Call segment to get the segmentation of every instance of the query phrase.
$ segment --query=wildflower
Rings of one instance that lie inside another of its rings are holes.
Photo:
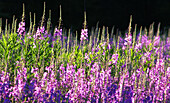
[[[53,35],[58,36],[62,36],[62,29],[59,30],[58,28],[55,28],[55,34]]]
[[[164,72],[164,60],[162,59],[157,59],[156,68],[157,68],[159,72]]]
[[[18,35],[25,35],[25,22],[20,22],[19,25],[19,27],[17,31],[18,33]]]
[[[146,35],[146,34],[142,36],[141,43],[144,44],[145,44],[146,48],[151,42],[151,40],[148,40],[148,37]]]
[[[45,33],[45,30],[44,26],[39,28],[38,26],[38,28],[35,35],[33,36],[35,40],[36,39],[43,39],[41,40],[45,39],[40,35],[43,33]]]
[[[104,50],[106,45],[107,47],[105,48],[110,50],[111,48],[110,42],[109,44],[108,42],[108,46],[106,42],[103,43],[100,43],[101,46]]]
[[[31,73],[34,73],[38,71],[38,68],[33,68],[32,66]]]
[[[109,65],[112,64],[117,64],[118,58],[118,54],[113,54]]]
[[[146,52],[145,54],[144,52],[144,57],[148,59],[146,60],[151,60],[151,53],[150,52]]]
[[[131,45],[132,43],[132,34],[129,34],[131,35],[126,34],[125,42],[124,45]]]
[[[137,51],[138,51],[142,48],[142,44],[140,43],[136,44],[136,45],[134,49]]]
[[[132,98],[131,100],[133,93],[133,92],[130,86],[125,86],[125,87],[122,92],[123,99],[124,98],[125,98],[124,102],[127,103],[132,103]]]
[[[88,36],[88,29],[82,29],[81,32],[81,38],[80,39],[81,41],[86,40],[86,39]]]
[[[123,42],[124,42],[123,38],[120,37],[119,40],[119,46],[123,47],[121,46],[123,46]],[[118,43],[117,42],[117,44],[118,44]]]
[[[107,94],[111,96],[116,93],[117,85],[113,84],[111,86],[107,87],[107,92],[108,90],[109,94]]]
[[[85,58],[88,62],[90,59],[87,53],[85,53]]]
[[[33,48],[36,48],[36,46],[34,42],[33,43]]]
[[[154,40],[154,46],[158,46],[160,41],[160,37],[158,36],[156,36]]]

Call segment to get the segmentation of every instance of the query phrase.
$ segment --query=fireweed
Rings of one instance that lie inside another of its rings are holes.
[[[20,22],[18,29],[14,28],[8,31],[8,35],[1,33],[2,37],[0,40],[0,58],[2,62],[0,64],[0,102],[28,102],[61,103],[75,103],[80,102],[105,103],[109,102],[114,103],[130,103],[134,102],[141,103],[170,102],[170,80],[170,53],[168,52],[170,49],[170,37],[164,38],[164,39],[159,35],[150,38],[145,33],[141,31],[139,36],[135,37],[131,33],[130,27],[129,29],[129,34],[126,33],[126,38],[119,36],[119,39],[112,35],[108,37],[109,31],[103,27],[101,35],[101,29],[97,27],[88,34],[88,29],[86,28],[81,30],[80,41],[75,37],[65,29],[62,29],[60,22],[58,28],[55,28],[53,32],[50,26],[51,21],[50,16],[47,22],[47,28],[44,24],[44,20],[42,16],[42,25],[35,30],[35,24],[30,26],[30,30],[25,32],[25,22]],[[83,47],[81,47],[79,42],[83,42]],[[132,48],[133,42],[134,44],[134,48]],[[133,40],[133,39],[135,39],[135,44]]]

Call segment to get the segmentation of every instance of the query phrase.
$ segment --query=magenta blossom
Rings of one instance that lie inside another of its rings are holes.
[[[46,32],[45,31],[44,25],[43,27],[38,28],[40,27],[38,27],[36,33],[33,37],[35,38],[33,39],[40,39],[44,40],[44,38],[40,35]]]
[[[128,35],[127,33],[126,36],[125,40],[124,45],[131,45],[132,43],[132,34]]]
[[[55,28],[55,34],[53,35],[58,36],[62,36],[62,29],[59,30],[58,28]]]
[[[146,48],[151,42],[152,41],[147,39],[149,38],[145,35],[147,34],[143,35],[141,41],[142,45],[145,44]]]
[[[158,46],[160,41],[160,37],[158,36],[156,36],[154,40],[154,46]]]
[[[17,31],[18,33],[18,35],[25,35],[25,22],[20,22],[19,25],[19,27]]]
[[[118,59],[118,54],[113,54],[110,62],[109,65],[111,64],[115,64],[116,66]]]
[[[81,38],[80,39],[81,41],[86,40],[86,39],[88,36],[88,29],[82,29],[81,32]]]

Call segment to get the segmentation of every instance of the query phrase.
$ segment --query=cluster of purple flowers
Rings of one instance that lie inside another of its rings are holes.
[[[148,69],[147,82],[149,82],[149,88],[143,88],[145,87],[139,88],[142,86],[139,84],[137,84],[137,92],[134,88],[135,82],[135,74],[134,72],[130,78],[129,73],[130,72],[124,73],[121,75],[119,84],[115,83],[119,79],[111,76],[111,68],[103,70],[96,61],[90,69],[90,73],[87,77],[83,68],[79,68],[77,72],[75,70],[76,66],[70,65],[68,63],[66,69],[62,63],[59,69],[56,74],[53,70],[54,66],[46,67],[46,71],[41,77],[38,72],[38,68],[32,68],[31,73],[34,75],[28,81],[27,76],[28,78],[27,68],[23,68],[23,70],[18,70],[16,79],[15,79],[14,83],[9,80],[9,74],[5,75],[3,71],[0,75],[1,76],[0,87],[0,101],[13,101],[12,96],[15,102],[36,102],[34,101],[41,102],[67,102],[71,103],[76,102],[88,102],[86,103],[95,102],[110,102],[119,103],[117,102],[130,103],[135,102],[137,99],[137,102],[146,102],[163,101],[164,95],[168,99],[169,86],[167,83],[169,76],[170,72],[168,67],[167,70],[167,74],[165,74],[164,68],[162,60],[158,60],[156,66],[151,69]],[[140,69],[137,77],[137,81],[143,81],[144,74],[139,72],[141,71]],[[160,67],[163,70],[159,70]],[[60,77],[57,79],[58,75]],[[161,75],[161,79],[160,76],[158,76]]]
[[[44,38],[42,34],[46,33],[45,32],[45,27],[43,25],[42,27],[38,27],[35,35],[33,35],[33,37],[35,40],[38,39],[44,40]]]
[[[53,35],[58,36],[60,36],[61,38],[62,34],[62,29],[59,30],[58,28],[55,28],[55,34]]]
[[[23,35],[24,37],[25,33],[25,22],[20,22],[19,25],[17,32],[18,32],[18,35],[22,36]]]
[[[113,54],[111,60],[109,64],[113,64],[116,65],[118,60],[118,54]]]
[[[142,35],[141,42],[141,43],[147,47],[151,42],[152,41],[147,39],[149,38],[145,35]]]
[[[131,45],[132,43],[132,34],[128,35],[127,33],[126,36],[125,40],[124,45]]]
[[[82,41],[87,39],[88,37],[88,29],[82,29],[81,31],[81,35],[80,40]]]
[[[156,36],[153,41],[148,39],[147,35],[142,35],[140,42],[136,42],[134,46],[135,52],[133,52],[132,47],[132,34],[126,34],[125,40],[120,37],[119,46],[123,48],[117,48],[120,50],[113,50],[117,47],[115,47],[105,41],[99,42],[99,41],[95,44],[89,50],[85,51],[76,51],[78,54],[71,60],[75,63],[64,61],[60,62],[56,60],[54,65],[49,66],[44,68],[44,72],[41,72],[40,68],[35,68],[31,66],[25,67],[23,68],[19,65],[21,61],[17,61],[16,67],[18,67],[16,70],[16,75],[11,75],[3,71],[0,71],[0,101],[7,103],[10,102],[21,102],[56,103],[54,102],[61,103],[59,102],[66,103],[105,103],[109,102],[114,103],[130,103],[134,102],[141,103],[170,102],[170,88],[169,81],[170,75],[169,58],[170,56],[168,50],[170,50],[170,41],[169,37],[166,41],[166,45],[162,42],[160,36]],[[38,27],[36,32],[33,36],[34,40],[45,40],[47,33],[44,26]],[[70,58],[71,54],[67,51],[69,53],[63,55],[61,51],[56,57],[57,51],[55,51],[54,55],[51,56],[55,59],[64,58]],[[18,35],[25,36],[25,22],[20,22],[18,30]],[[81,29],[81,42],[88,38],[88,29]],[[62,29],[55,28],[54,36],[53,41],[57,35],[62,41]],[[85,59],[82,63],[81,66],[77,66],[81,57]],[[130,49],[129,53],[123,51],[127,48]],[[35,41],[33,42],[33,48],[36,48]],[[149,47],[151,43],[153,48]],[[78,59],[75,57],[79,55]],[[52,44],[52,47],[56,48]],[[92,49],[92,52],[88,51]],[[130,58],[126,58],[127,55]],[[135,61],[137,65],[135,63],[131,63]],[[15,78],[12,81],[11,78]]]
[[[154,40],[154,46],[159,46],[160,40],[160,36],[156,36]]]

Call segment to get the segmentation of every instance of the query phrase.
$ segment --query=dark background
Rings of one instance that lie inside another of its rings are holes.
[[[70,28],[72,28],[73,31],[81,29],[83,27],[84,15],[84,9],[86,9],[87,13],[87,18],[88,28],[94,27],[99,20],[99,26],[101,27],[104,25],[110,27],[108,28],[112,28],[113,25],[121,30],[126,30],[128,27],[130,15],[134,16],[133,17],[132,26],[134,27],[135,24],[138,24],[138,29],[140,25],[141,26],[145,26],[148,28],[151,23],[154,22],[156,27],[160,21],[161,23],[161,28],[168,27],[170,26],[170,0],[86,0],[84,4],[84,0],[4,0],[0,0],[0,18],[3,18],[3,23],[5,23],[5,19],[8,19],[9,22],[12,22],[12,16],[15,15],[19,19],[17,20],[21,20],[22,12],[22,3],[25,3],[26,15],[26,23],[29,23],[29,12],[32,12],[32,17],[34,12],[35,14],[36,12],[36,21],[40,26],[40,21],[42,16],[43,10],[43,2],[45,1],[46,3],[46,17],[48,17],[48,12],[51,8],[52,12],[52,20],[53,26],[58,25],[59,13],[59,7],[60,3],[62,5],[62,9],[63,27]]]

